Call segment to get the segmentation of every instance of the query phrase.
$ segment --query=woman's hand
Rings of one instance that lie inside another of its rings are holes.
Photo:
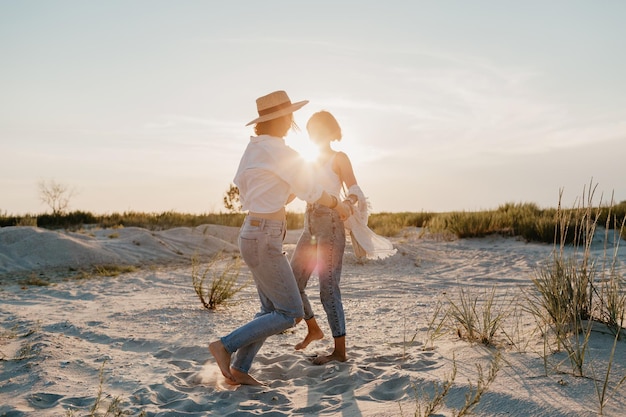
[[[340,203],[334,208],[338,213],[339,215],[341,220],[344,221],[348,219],[352,214],[352,206],[349,202],[344,201]]]

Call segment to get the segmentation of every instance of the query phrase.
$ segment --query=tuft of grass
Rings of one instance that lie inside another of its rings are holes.
[[[428,417],[434,415],[444,404],[445,399],[454,383],[457,372],[456,360],[453,356],[452,365],[452,369],[450,374],[444,376],[442,384],[437,381],[433,382],[432,394],[428,394],[424,389],[418,389],[417,385],[413,383],[413,388],[415,395],[416,408],[414,415],[416,417]]]
[[[451,308],[449,313],[454,322],[457,324],[457,334],[462,338],[472,342],[478,342],[487,346],[495,344],[495,336],[502,328],[502,324],[508,313],[496,308],[495,297],[495,287],[493,287],[490,292],[486,292],[484,301],[482,301],[479,308],[479,297],[460,287],[458,302],[450,301]]]
[[[0,351],[0,361],[7,360],[12,360],[19,361],[35,357],[39,350],[28,340],[24,340],[21,344],[19,350],[15,353],[15,357],[11,359],[5,359],[8,357],[4,352]],[[38,331],[35,329],[25,329],[24,333],[20,334],[17,324],[9,330],[0,331],[0,346],[4,344],[4,340],[8,340],[20,338],[26,339]]]
[[[552,258],[538,267],[533,278],[534,291],[526,294],[527,300],[526,307],[534,316],[543,334],[544,346],[544,368],[548,370],[549,337],[554,337],[558,350],[565,350],[575,376],[584,377],[587,369],[591,369],[598,399],[600,415],[611,397],[626,380],[626,375],[612,386],[609,382],[613,366],[615,349],[623,329],[626,312],[626,300],[623,279],[618,270],[618,260],[619,236],[623,233],[624,220],[618,223],[617,216],[611,217],[613,199],[608,207],[593,205],[595,187],[592,182],[583,191],[583,195],[575,209],[560,210],[562,191],[559,199],[559,208],[555,217],[558,219],[556,236]],[[589,356],[588,348],[595,322],[604,323],[615,338],[604,375],[600,376]],[[594,255],[591,249],[597,226],[601,219],[605,220],[604,255],[600,258]],[[620,231],[614,231],[612,254],[609,248],[609,228],[618,226]]]
[[[603,273],[600,296],[600,321],[604,322],[612,333],[619,339],[626,319],[626,283],[619,271],[618,252],[620,245],[620,236],[625,229],[625,218],[622,222],[619,229],[612,237],[614,244],[611,258],[604,257]],[[609,227],[605,228],[605,242],[609,242]],[[605,253],[607,249],[605,246]]]
[[[104,360],[100,368],[99,375],[99,384],[97,394],[93,404],[89,410],[88,417],[117,417],[125,415],[133,415],[130,411],[121,408],[121,399],[118,395],[112,399],[104,411],[101,411],[101,408],[104,404],[104,391],[103,389],[105,380],[104,377],[104,369],[106,364],[106,360]],[[66,417],[73,417],[75,410],[71,409],[66,409]],[[146,412],[142,410],[138,415],[138,417],[143,417],[148,416]]]
[[[453,417],[460,417],[472,414],[472,410],[477,406],[484,393],[487,392],[490,386],[494,381],[500,368],[501,353],[497,350],[491,361],[487,375],[485,376],[484,372],[480,364],[476,364],[478,376],[475,387],[469,380],[469,389],[465,397],[465,403],[459,410],[453,413]]]
[[[617,382],[612,387],[610,383],[610,378],[612,371],[612,366],[614,362],[614,357],[619,337],[619,334],[615,334],[609,358],[607,367],[602,378],[596,376],[595,367],[591,363],[591,368],[593,376],[592,380],[593,380],[596,393],[598,398],[599,408],[599,415],[603,415],[604,408],[612,396],[616,394],[621,386],[626,382],[626,374]]]
[[[590,318],[592,309],[591,302],[592,298],[590,288],[591,276],[579,269],[579,264],[576,260],[556,255],[552,262],[540,265],[531,279],[537,292],[531,295],[527,307],[532,314],[542,320],[547,320],[557,338],[557,342],[561,343],[572,333],[580,330],[580,323]]]
[[[23,287],[30,286],[47,286],[51,285],[50,281],[47,280],[33,273],[34,274],[31,274],[26,278],[17,282]]]
[[[423,346],[423,350],[433,349],[435,340],[441,337],[445,334],[446,327],[446,323],[449,318],[450,311],[444,309],[444,304],[440,299],[436,303],[427,325],[426,336]]]
[[[130,265],[118,265],[111,264],[107,265],[98,265],[94,267],[94,274],[100,276],[104,276],[111,277],[118,276],[122,274],[136,271],[138,269],[134,266]]]
[[[540,266],[532,279],[536,292],[529,295],[527,305],[529,310],[541,324],[541,326],[551,330],[555,337],[557,345],[557,350],[564,349],[567,353],[575,375],[583,376],[586,354],[594,317],[594,296],[599,292],[595,285],[598,273],[595,259],[591,256],[591,247],[599,216],[599,210],[593,206],[595,187],[590,183],[589,189],[585,189],[576,209],[567,211],[561,210],[562,189],[559,199],[559,208],[556,215],[559,240],[555,240],[552,260]],[[566,255],[567,236],[573,234],[573,255]]]
[[[87,270],[71,268],[69,270],[71,279],[78,280],[84,280],[91,279],[95,277],[116,277],[123,274],[137,271],[138,267],[131,265],[103,264],[99,265],[95,265]]]
[[[241,263],[241,259],[238,257],[231,258],[222,266],[217,264],[224,260],[221,254],[216,254],[209,262],[201,272],[201,264],[196,257],[192,258],[192,282],[194,289],[202,304],[206,309],[213,310],[219,305],[230,299],[248,285],[248,281],[238,285],[238,278],[240,273]],[[210,283],[207,279],[210,278]]]
[[[427,417],[437,415],[438,411],[443,407],[446,398],[455,382],[457,371],[456,361],[453,355],[452,364],[452,370],[450,374],[445,376],[443,383],[433,382],[432,394],[425,393],[425,390],[417,388],[416,384],[413,384],[413,390],[415,394],[416,409],[414,415],[416,417]],[[462,407],[457,410],[452,410],[452,416],[459,417],[470,415],[488,389],[495,380],[500,367],[501,355],[499,351],[495,351],[490,363],[486,376],[483,368],[480,364],[476,364],[477,376],[476,386],[468,379],[468,390],[465,396],[465,401]],[[400,406],[401,416],[405,416],[401,406]]]

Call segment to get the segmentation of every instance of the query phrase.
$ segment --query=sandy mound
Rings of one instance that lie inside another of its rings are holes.
[[[154,232],[134,227],[114,229],[100,229],[79,233],[63,231],[54,231],[33,227],[12,227],[0,228],[0,276],[29,271],[44,272],[83,268],[99,265],[141,265],[186,262],[193,256],[208,257],[220,252],[237,252],[236,242],[237,228],[214,225],[204,225],[193,228],[184,227]]]
[[[597,416],[599,402],[596,387],[608,365],[613,338],[599,330],[589,347],[589,358],[598,379],[574,377],[565,353],[546,354],[533,322],[519,310],[512,310],[503,340],[510,340],[497,349],[461,341],[453,330],[433,338],[431,321],[438,301],[453,298],[461,289],[480,292],[496,287],[498,311],[514,306],[536,266],[551,255],[551,245],[528,244],[517,239],[496,237],[449,241],[419,238],[419,232],[410,230],[392,239],[399,253],[385,260],[357,262],[349,246],[344,258],[342,290],[347,317],[349,361],[318,366],[310,363],[313,356],[327,353],[333,341],[328,337],[309,346],[303,353],[292,348],[306,334],[303,325],[267,340],[254,365],[251,374],[268,385],[260,388],[227,386],[207,351],[207,343],[248,321],[259,308],[254,286],[249,286],[230,303],[212,312],[203,309],[192,287],[190,257],[199,252],[207,256],[222,250],[233,250],[238,229],[205,226],[152,233],[141,229],[101,230],[89,235],[24,228],[0,229],[1,266],[6,275],[32,268],[66,267],[109,261],[144,264],[157,260],[174,262],[172,267],[146,268],[120,276],[83,280],[61,280],[49,286],[0,285],[0,414],[4,416],[86,416],[99,399],[101,416],[114,399],[127,415],[168,416],[345,416],[414,416],[419,399],[430,395],[457,369],[456,378],[437,416],[450,416],[459,410],[478,383],[478,363],[486,373],[499,352],[499,372],[473,412],[480,416]],[[626,373],[625,341],[619,341],[609,385],[613,388]],[[611,390],[603,415],[622,416],[626,402],[622,388]],[[316,279],[312,279],[308,290],[322,328],[328,333],[322,306],[315,295],[320,290]],[[289,233],[285,249],[292,252],[298,231]],[[241,280],[250,279],[249,272],[243,267]]]

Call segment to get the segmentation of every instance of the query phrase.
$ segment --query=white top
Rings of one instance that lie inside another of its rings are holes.
[[[322,196],[323,188],[315,182],[311,171],[305,162],[296,151],[286,145],[284,139],[267,135],[252,136],[242,157],[233,182],[238,187],[243,210],[259,213],[273,213],[284,207],[290,194],[295,194],[298,198],[311,203],[316,201]]]
[[[336,153],[330,157],[317,171],[317,181],[321,186],[327,193],[336,197],[339,199],[342,186],[342,183],[340,178],[335,172],[332,168]]]

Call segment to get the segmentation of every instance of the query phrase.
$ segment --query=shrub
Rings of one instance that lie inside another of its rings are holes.
[[[502,329],[502,323],[508,313],[499,309],[496,312],[495,293],[495,287],[493,287],[490,293],[485,292],[485,297],[479,308],[479,297],[469,292],[465,292],[462,287],[459,291],[458,301],[450,301],[451,308],[449,314],[458,326],[457,332],[460,337],[472,342],[477,342],[487,345],[494,345],[496,333]]]
[[[203,271],[200,271],[200,263],[196,257],[192,258],[192,282],[194,289],[202,304],[206,309],[213,310],[219,305],[230,299],[237,293],[247,286],[247,282],[241,284],[237,284],[241,266],[241,260],[239,257],[233,258],[225,263],[225,265],[218,267],[218,265],[223,259],[219,253],[211,259]],[[211,281],[207,283],[207,279],[210,274]]]

